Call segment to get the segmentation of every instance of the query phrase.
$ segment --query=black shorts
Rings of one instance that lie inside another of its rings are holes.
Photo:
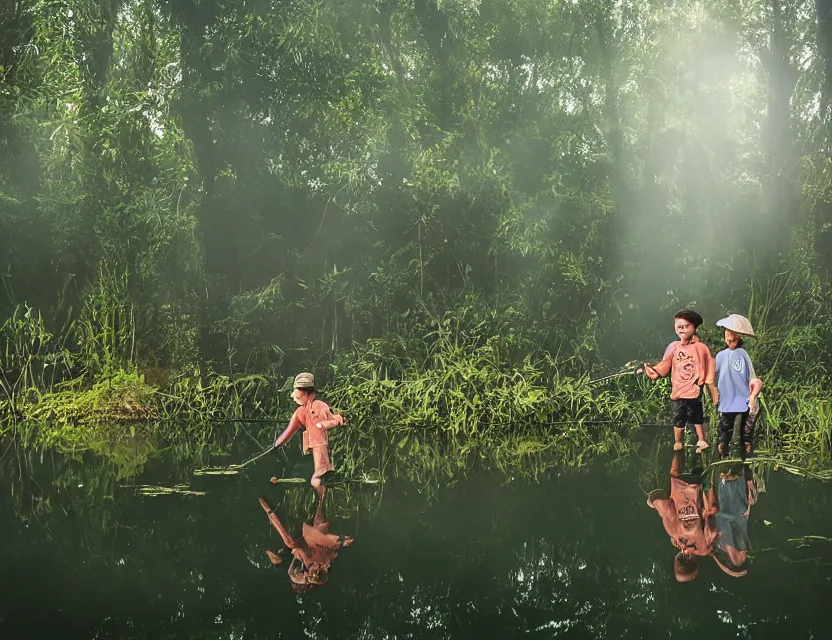
[[[754,427],[757,415],[752,416],[747,412],[719,413],[719,422],[720,442],[730,444],[735,428],[739,426],[740,440],[741,444],[752,443],[754,436]]]
[[[699,425],[704,424],[704,411],[701,396],[697,398],[672,400],[671,401],[673,416],[673,426],[683,428],[688,424]]]

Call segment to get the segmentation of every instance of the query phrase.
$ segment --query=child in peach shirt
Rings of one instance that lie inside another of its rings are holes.
[[[274,446],[278,447],[287,441],[298,431],[303,429],[303,445],[304,453],[311,451],[313,456],[314,470],[311,483],[321,496],[325,495],[326,489],[322,482],[323,476],[334,469],[329,453],[328,430],[346,423],[342,415],[332,413],[326,403],[316,397],[313,374],[306,372],[297,375],[294,380],[292,398],[299,407],[294,413],[287,426],[275,441]]]
[[[690,309],[682,309],[674,316],[674,329],[679,338],[668,346],[661,361],[653,366],[644,364],[643,371],[652,380],[671,374],[671,402],[673,413],[674,439],[674,450],[682,450],[685,424],[693,423],[698,437],[697,454],[709,447],[704,431],[704,411],[702,403],[702,387],[707,385],[713,403],[718,404],[718,392],[714,383],[715,369],[714,359],[706,345],[699,340],[696,331],[703,322],[702,315]]]

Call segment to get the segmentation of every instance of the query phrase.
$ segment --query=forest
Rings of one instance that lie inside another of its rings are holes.
[[[578,465],[593,453],[627,449],[628,433],[646,423],[668,424],[667,388],[631,374],[630,362],[656,362],[673,336],[673,315],[680,307],[695,307],[706,319],[700,335],[714,353],[724,346],[715,321],[731,312],[748,316],[757,334],[746,346],[764,383],[762,449],[805,468],[829,468],[832,449],[832,281],[832,2],[821,0],[6,0],[0,11],[0,433],[76,445],[121,421],[167,421],[205,432],[220,420],[285,420],[291,376],[312,370],[331,404],[359,426],[340,442],[341,453],[381,434],[401,452],[442,435],[469,451],[486,444],[514,461],[556,450]]]

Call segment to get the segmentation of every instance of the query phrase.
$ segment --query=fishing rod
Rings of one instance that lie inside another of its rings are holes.
[[[249,465],[275,450],[277,448],[275,444],[272,444],[257,454],[242,463],[225,466],[210,466],[198,468],[193,471],[194,475],[235,475]],[[285,451],[281,451],[288,461]]]
[[[252,423],[272,423],[290,418],[292,413],[287,412],[283,414],[278,414],[274,417],[268,418],[215,418],[205,421],[215,424]],[[171,422],[180,422],[187,421],[188,417],[164,417],[160,418],[146,418],[132,421],[145,423],[150,422],[154,423]]]
[[[628,370],[624,371],[620,371],[616,373],[601,377],[589,380],[587,384],[597,384],[609,380],[629,375],[635,374],[637,372],[634,370]]]
[[[637,370],[641,365],[641,361],[633,360],[626,363],[622,369],[615,373],[589,380],[587,384],[595,384],[628,375],[636,374]]]
[[[236,466],[239,470],[261,458],[275,449],[276,445],[272,444],[266,448],[261,452],[248,460]]]

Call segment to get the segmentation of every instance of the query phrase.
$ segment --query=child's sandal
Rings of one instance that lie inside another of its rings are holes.
[[[696,452],[697,454],[702,453],[702,452],[710,447],[709,443],[703,440],[699,440],[696,445]]]
[[[683,443],[681,442],[675,442],[673,446],[673,450],[676,451],[682,450],[683,446]]]

